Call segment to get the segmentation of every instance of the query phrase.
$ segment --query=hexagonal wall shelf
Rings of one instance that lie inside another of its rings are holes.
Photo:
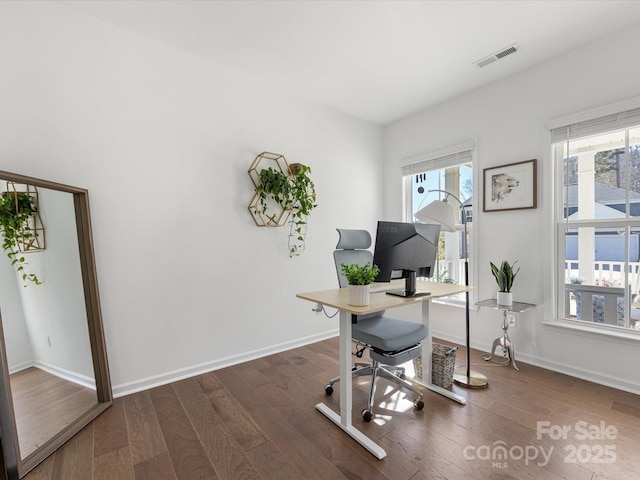
[[[286,209],[271,199],[267,199],[267,209],[264,213],[260,205],[260,195],[256,192],[248,208],[257,226],[267,226],[272,227],[283,226],[287,221],[291,213],[291,209]],[[255,187],[260,186],[260,171],[271,167],[287,176],[290,174],[288,163],[283,155],[269,152],[263,152],[255,158],[249,169],[248,173]]]

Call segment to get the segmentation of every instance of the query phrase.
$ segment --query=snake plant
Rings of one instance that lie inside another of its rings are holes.
[[[491,270],[493,275],[496,280],[500,292],[510,292],[513,284],[513,282],[520,269],[514,270],[517,260],[511,264],[506,260],[502,262],[500,267],[498,267],[492,262],[490,262]]]

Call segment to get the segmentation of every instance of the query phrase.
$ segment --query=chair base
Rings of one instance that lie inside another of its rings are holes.
[[[414,403],[414,407],[418,410],[422,410],[424,403],[422,399],[422,392],[411,383],[404,378],[405,370],[403,367],[391,367],[374,360],[371,364],[361,362],[357,362],[352,373],[353,377],[372,376],[370,391],[367,408],[362,411],[362,417],[367,422],[371,420],[373,416],[373,407],[378,378],[382,377],[393,383],[410,391],[418,396]],[[330,396],[333,392],[333,385],[339,381],[341,377],[335,377],[330,380],[329,384],[325,386],[325,393]]]

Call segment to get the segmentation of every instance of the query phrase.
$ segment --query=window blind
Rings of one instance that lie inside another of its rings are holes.
[[[442,169],[458,165],[472,162],[472,150],[469,149],[454,153],[430,158],[424,158],[412,163],[402,166],[402,172],[403,176],[412,175],[417,173],[421,173],[426,171]]]
[[[551,139],[552,143],[581,138],[593,135],[605,133],[631,127],[636,125],[640,125],[640,108],[638,108],[577,123],[558,127],[551,130]]]

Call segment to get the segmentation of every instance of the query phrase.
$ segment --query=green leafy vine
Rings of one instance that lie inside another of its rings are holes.
[[[25,287],[30,284],[40,285],[42,283],[35,274],[27,272],[26,268],[28,264],[19,247],[19,243],[27,241],[36,235],[29,225],[29,218],[38,211],[37,210],[34,197],[22,192],[3,192],[0,198],[0,230],[3,236],[2,248],[6,252],[11,262],[22,279]]]
[[[296,163],[289,166],[290,175],[286,175],[280,171],[270,167],[259,172],[260,184],[254,189],[259,196],[259,208],[264,215],[267,211],[269,197],[284,209],[291,211],[290,230],[288,242],[289,253],[290,257],[298,256],[304,251],[306,237],[307,217],[313,209],[317,207],[315,186],[309,175],[311,171],[310,167],[305,165]]]

